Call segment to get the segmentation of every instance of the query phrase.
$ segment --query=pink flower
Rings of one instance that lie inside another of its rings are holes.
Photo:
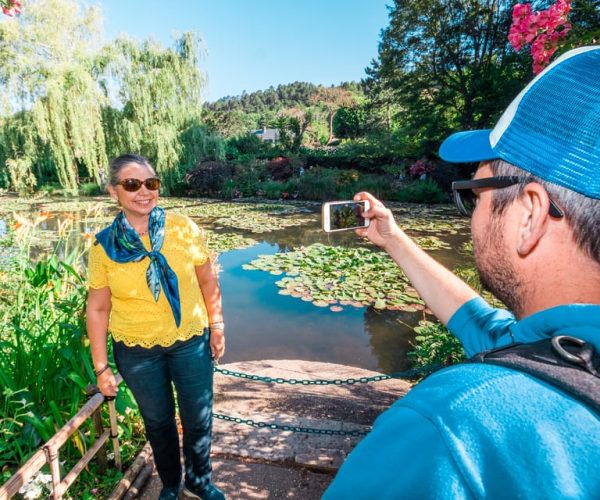
[[[415,162],[409,169],[409,174],[414,177],[418,177],[424,174],[432,172],[434,169],[434,165],[429,161],[425,159],[420,159]]]
[[[20,13],[22,5],[20,1],[16,0],[2,0],[0,4],[2,4],[2,12],[6,15],[12,17],[15,15]]]
[[[572,26],[567,20],[571,0],[558,0],[547,9],[539,12],[532,12],[530,4],[516,4],[513,8],[512,24],[508,36],[509,43],[517,51],[522,50],[524,46],[531,44],[531,54],[533,58],[533,70],[536,74],[542,71],[565,38]]]

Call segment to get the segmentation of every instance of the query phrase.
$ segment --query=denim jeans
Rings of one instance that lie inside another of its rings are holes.
[[[183,444],[186,478],[186,483],[201,490],[210,483],[211,470],[210,455],[212,420],[213,380],[213,366],[209,344],[209,331],[207,328],[202,336],[197,336],[185,341],[179,341],[168,347],[156,346],[149,348],[134,346],[130,347],[121,342],[113,341],[114,358],[119,371],[135,397],[144,421],[147,436],[152,448],[157,470],[164,487],[177,487],[181,482],[180,448],[175,418],[175,403],[173,391],[173,383],[176,389],[183,434]]]

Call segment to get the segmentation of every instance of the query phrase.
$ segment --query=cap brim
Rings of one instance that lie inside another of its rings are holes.
[[[458,163],[477,162],[487,160],[491,160],[499,158],[498,154],[494,152],[490,143],[490,135],[491,129],[461,132],[453,134],[446,139],[442,144],[439,151],[439,156],[444,160],[453,163]]]

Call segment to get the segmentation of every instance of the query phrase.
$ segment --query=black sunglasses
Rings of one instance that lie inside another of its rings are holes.
[[[459,212],[466,217],[471,217],[475,208],[477,196],[472,189],[492,188],[497,189],[508,187],[527,180],[527,177],[511,176],[500,176],[496,177],[491,177],[473,180],[456,181],[452,183],[453,200]],[[560,208],[550,198],[550,205],[549,212],[550,216],[557,218],[561,218],[565,215]]]
[[[138,179],[133,178],[129,178],[121,180],[117,184],[122,186],[125,191],[131,192],[135,192],[141,189],[143,184],[147,189],[151,191],[155,191],[159,189],[161,184],[160,178],[152,177],[144,180],[143,181]]]

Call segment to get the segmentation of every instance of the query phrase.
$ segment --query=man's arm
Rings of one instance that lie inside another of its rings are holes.
[[[357,200],[368,200],[370,204],[370,209],[362,215],[371,220],[368,228],[355,230],[357,234],[367,238],[375,244],[383,248],[402,269],[422,298],[438,319],[447,325],[449,320],[460,307],[470,300],[475,298],[479,295],[459,278],[427,254],[398,227],[390,210],[385,208],[382,203],[366,192],[360,192],[353,198]]]

